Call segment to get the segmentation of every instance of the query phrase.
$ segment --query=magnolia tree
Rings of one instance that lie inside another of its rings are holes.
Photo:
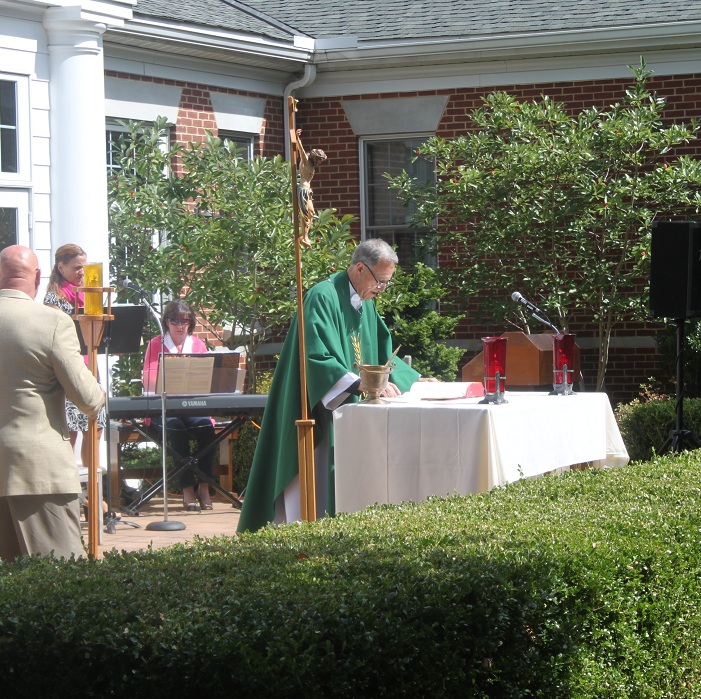
[[[612,330],[620,321],[645,318],[651,224],[655,218],[690,214],[701,209],[701,165],[689,156],[673,157],[672,149],[696,139],[697,123],[669,124],[662,121],[666,102],[646,87],[650,76],[643,61],[633,69],[634,80],[621,102],[605,108],[593,107],[573,116],[564,105],[545,97],[538,102],[522,102],[503,92],[492,93],[472,115],[475,130],[454,139],[431,137],[416,156],[435,161],[437,184],[429,185],[412,180],[406,173],[390,181],[405,202],[418,205],[417,224],[434,227],[442,254],[441,279],[463,304],[478,297],[477,320],[488,322],[510,318],[514,325],[530,333],[531,319],[509,297],[515,288],[550,312],[553,323],[566,332],[574,315],[593,318],[598,327],[598,355],[597,390],[603,389]]]
[[[251,388],[255,390],[255,349],[292,316],[296,307],[296,274],[292,209],[292,186],[289,164],[279,157],[245,160],[230,142],[208,135],[206,142],[167,146],[166,122],[160,119],[151,127],[131,122],[117,144],[117,169],[110,181],[110,228],[112,240],[111,274],[114,279],[133,278],[147,291],[177,297],[185,290],[186,299],[215,335],[231,346],[245,345],[247,350]],[[353,247],[349,215],[338,219],[333,210],[320,211],[312,230],[315,240],[312,248],[303,252],[303,283],[305,288],[348,264]]]

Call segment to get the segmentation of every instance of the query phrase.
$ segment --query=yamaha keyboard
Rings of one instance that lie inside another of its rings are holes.
[[[171,417],[186,416],[224,416],[245,413],[249,415],[262,415],[267,402],[267,395],[232,393],[217,394],[168,396],[166,400],[166,415]],[[108,402],[109,415],[111,419],[134,419],[161,416],[162,408],[160,395],[143,396],[111,397]]]

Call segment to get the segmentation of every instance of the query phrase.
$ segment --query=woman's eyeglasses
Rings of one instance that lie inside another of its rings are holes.
[[[190,319],[170,319],[167,321],[171,324],[176,325],[187,325],[190,323]]]
[[[373,278],[376,284],[376,288],[381,289],[386,289],[390,287],[393,283],[391,279],[389,280],[380,281],[376,276],[371,268],[367,264],[363,263],[365,268],[369,271]]]

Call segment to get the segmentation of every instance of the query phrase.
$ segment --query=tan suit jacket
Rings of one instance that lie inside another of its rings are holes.
[[[55,308],[39,304],[21,291],[0,289],[0,496],[80,493],[80,485],[65,418],[65,400],[66,396],[89,416],[95,417],[104,401],[104,392],[85,364],[71,317]]]

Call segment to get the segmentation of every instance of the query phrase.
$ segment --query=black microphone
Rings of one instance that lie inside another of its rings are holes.
[[[532,313],[542,313],[539,308],[529,301],[518,291],[514,291],[511,296],[512,300],[523,305]]]
[[[140,286],[133,282],[127,277],[125,277],[122,283],[122,287],[125,289],[132,290],[142,295],[148,295],[146,291],[141,288]]]
[[[522,304],[533,317],[549,327],[557,334],[561,331],[556,326],[550,322],[545,313],[532,303],[525,298],[521,293],[516,291],[511,294],[511,299],[516,302]]]

